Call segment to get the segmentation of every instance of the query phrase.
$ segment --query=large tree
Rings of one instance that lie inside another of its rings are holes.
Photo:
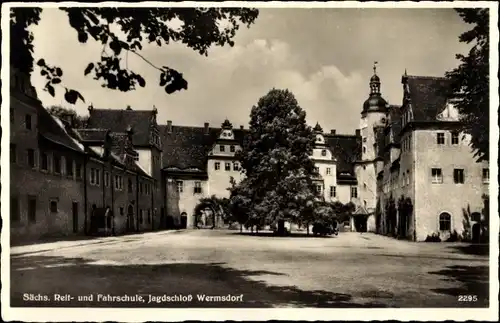
[[[89,59],[89,63],[81,75],[92,76],[96,81],[100,81],[103,87],[124,92],[134,90],[137,85],[144,87],[146,82],[139,72],[128,69],[126,58],[128,54],[135,55],[149,63],[159,73],[158,84],[169,94],[182,89],[187,89],[187,82],[183,77],[182,73],[167,66],[169,61],[152,63],[140,53],[144,43],[154,43],[160,47],[175,42],[179,42],[203,55],[207,55],[210,46],[234,45],[233,39],[241,23],[249,27],[258,16],[258,10],[249,8],[154,8],[78,7],[68,8],[58,8],[67,14],[69,26],[59,26],[63,28],[73,28],[80,43],[86,43],[91,40],[102,44],[102,53],[96,62]],[[33,47],[34,35],[30,28],[41,20],[42,9],[33,7],[13,7],[10,14],[10,60],[14,67],[28,74],[32,72],[34,67]],[[73,105],[78,99],[85,100],[77,90],[68,88],[63,85],[63,70],[42,58],[36,60],[46,81],[44,89],[54,96],[58,86],[65,90],[65,100]],[[173,21],[177,21],[178,28],[174,26]]]
[[[471,135],[471,145],[475,152],[475,156],[480,161],[489,159],[489,9],[481,8],[468,8],[464,9],[456,9],[461,18],[467,23],[474,26],[469,30],[460,35],[459,41],[473,44],[467,56],[460,54],[455,55],[460,62],[458,67],[447,73],[447,77],[451,80],[452,88],[451,98],[457,100],[457,108],[460,113],[464,132]]]
[[[232,199],[237,201],[245,208],[249,209],[249,213],[246,219],[257,225],[279,223],[286,219],[297,224],[308,208],[312,207],[317,196],[312,179],[317,174],[311,156],[315,137],[311,128],[306,123],[306,112],[300,108],[293,94],[287,90],[272,89],[267,95],[263,96],[251,110],[249,132],[245,138],[242,150],[237,154],[242,166],[245,177],[233,191]]]

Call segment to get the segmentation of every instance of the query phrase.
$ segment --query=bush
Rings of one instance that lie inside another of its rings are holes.
[[[441,242],[440,234],[438,233],[433,233],[432,235],[428,235],[425,240],[425,242]]]
[[[456,230],[455,230],[450,234],[449,238],[445,241],[448,242],[457,242],[462,240],[460,235],[458,234]]]

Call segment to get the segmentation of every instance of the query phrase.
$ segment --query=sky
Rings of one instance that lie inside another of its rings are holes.
[[[90,61],[98,61],[102,46],[91,38],[87,44],[78,44],[76,31],[69,27],[67,15],[55,8],[45,8],[40,23],[32,29],[35,36],[35,61],[43,57],[48,63],[60,66],[64,72],[63,81],[68,87],[78,89],[87,101],[72,106],[64,101],[63,92],[59,90],[54,98],[43,90],[44,81],[36,68],[31,79],[44,106],[62,105],[73,108],[81,115],[88,114],[87,108],[90,103],[96,108],[111,109],[124,109],[129,105],[136,110],[150,110],[155,106],[158,110],[158,122],[163,125],[170,119],[174,125],[203,126],[204,121],[217,128],[227,117],[237,128],[240,124],[247,127],[251,108],[272,88],[289,89],[307,114],[307,122],[312,126],[319,122],[325,132],[335,128],[338,133],[353,134],[358,127],[362,106],[369,93],[369,79],[373,73],[373,62],[378,61],[377,73],[380,77],[382,95],[391,104],[401,104],[402,96],[401,77],[406,68],[409,75],[439,76],[458,65],[455,54],[468,52],[468,45],[458,42],[458,36],[469,28],[453,9],[436,8],[432,9],[346,9],[334,8],[322,9],[270,8],[262,9],[255,23],[248,28],[242,26],[234,39],[235,47],[211,47],[207,58],[180,44],[166,46],[144,45],[141,54],[158,66],[166,65],[181,71],[188,82],[188,90],[168,95],[158,85],[159,73],[133,54],[128,57],[129,67],[140,73],[146,80],[148,86],[126,93],[105,89],[89,75],[85,77],[83,72]]]

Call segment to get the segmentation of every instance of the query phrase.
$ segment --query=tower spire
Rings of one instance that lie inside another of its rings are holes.
[[[373,67],[374,75],[376,75],[376,69],[378,62],[379,61],[374,61]]]

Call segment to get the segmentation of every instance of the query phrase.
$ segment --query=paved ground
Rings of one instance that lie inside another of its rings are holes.
[[[60,242],[11,248],[11,306],[143,306],[166,307],[206,306],[221,307],[474,307],[488,307],[488,256],[470,254],[466,245],[442,243],[414,243],[396,240],[373,234],[345,233],[330,238],[249,236],[229,231],[198,230],[179,232],[163,232],[88,240]],[[244,297],[228,302],[199,300],[197,296],[202,294],[220,296],[230,295]],[[145,301],[131,298],[107,303],[102,296],[98,300],[98,294],[113,296],[142,295]],[[184,296],[171,301],[149,302],[149,296]],[[476,295],[477,301],[458,302],[459,295]],[[29,298],[33,299],[48,297],[47,302],[22,301]],[[56,296],[70,294],[67,301]],[[86,296],[90,297],[78,300],[78,296]]]

